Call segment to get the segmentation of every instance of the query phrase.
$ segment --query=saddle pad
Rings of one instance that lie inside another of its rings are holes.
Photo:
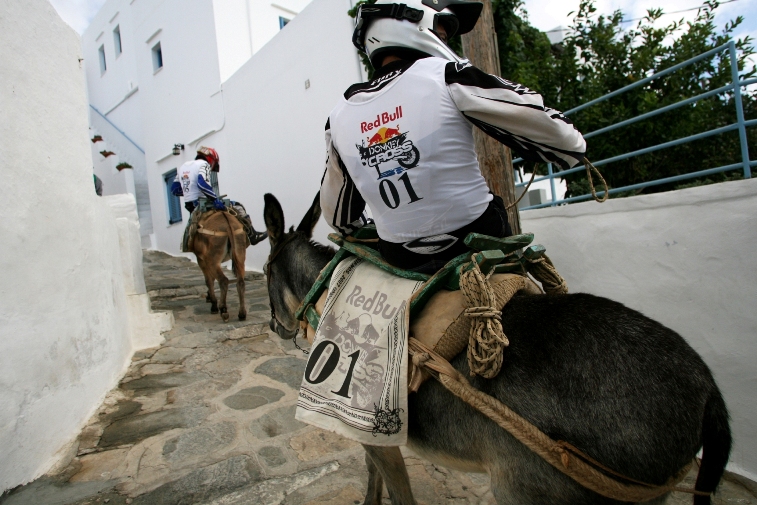
[[[296,419],[337,433],[345,437],[368,445],[387,446],[405,445],[407,438],[407,409],[408,331],[409,321],[408,300],[424,283],[396,277],[357,257],[350,257],[337,265],[330,282],[329,291],[307,364],[298,399]]]

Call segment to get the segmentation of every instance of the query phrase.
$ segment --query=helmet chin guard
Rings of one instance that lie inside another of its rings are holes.
[[[438,27],[443,26],[448,37],[469,32],[474,28],[484,5],[477,1],[457,0],[408,0],[407,4],[388,3],[392,0],[379,0],[374,4],[364,4],[359,7],[352,41],[357,48],[368,55],[374,67],[378,68],[384,55],[393,52],[405,53],[409,50],[458,62],[463,60],[438,36]]]

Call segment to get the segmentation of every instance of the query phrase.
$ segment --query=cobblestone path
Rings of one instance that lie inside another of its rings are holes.
[[[63,469],[18,489],[0,501],[4,505],[93,505],[97,504],[170,505],[346,505],[362,503],[368,479],[362,449],[358,444],[294,420],[297,393],[305,365],[303,354],[268,330],[269,306],[263,276],[247,273],[248,320],[235,321],[238,303],[235,287],[230,285],[228,307],[232,318],[228,324],[209,312],[202,275],[196,263],[157,252],[144,252],[146,282],[154,310],[173,310],[176,324],[165,336],[166,342],[158,348],[138,352],[118,388],[109,393],[106,400],[81,433],[69,464]],[[486,475],[457,473],[433,465],[406,453],[406,462],[418,504],[494,504]],[[726,482],[715,504],[757,504],[746,483]],[[668,504],[691,504],[691,496],[676,494]]]

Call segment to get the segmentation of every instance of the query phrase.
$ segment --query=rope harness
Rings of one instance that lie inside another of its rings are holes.
[[[662,485],[649,484],[623,475],[600,463],[568,442],[553,440],[538,428],[495,398],[471,386],[467,379],[454,368],[447,359],[413,337],[408,340],[412,367],[409,384],[411,390],[417,390],[424,375],[432,376],[454,395],[488,417],[548,463],[582,486],[610,499],[629,502],[645,502],[675,490],[705,497],[712,494],[677,486],[690,470],[693,461]],[[526,278],[519,276],[510,279],[499,304],[489,281],[489,276],[483,274],[474,260],[472,268],[460,276],[460,286],[465,298],[465,316],[473,318],[468,344],[467,358],[471,376],[478,375],[488,379],[495,377],[502,368],[503,348],[510,344],[501,326],[501,311],[495,307],[503,306],[525,286]],[[544,257],[529,262],[527,268],[542,284],[547,294],[567,294],[567,285],[548,257]]]
[[[677,486],[690,470],[693,461],[662,485],[648,484],[622,475],[606,467],[567,442],[554,440],[525,419],[494,398],[472,387],[463,375],[456,371],[448,361],[412,337],[408,340],[413,366],[422,367],[448,390],[463,401],[484,414],[551,465],[581,485],[605,497],[620,501],[635,502],[648,501],[672,491],[677,491],[705,496],[711,494]]]
[[[544,290],[548,295],[559,294],[567,294],[568,290],[567,283],[557,271],[549,257],[545,254],[539,258],[534,260],[529,259],[526,268],[529,273],[541,283]]]
[[[200,227],[197,229],[197,233],[213,236],[219,236],[228,237],[228,233],[219,231],[210,230]],[[244,234],[246,230],[242,229],[241,230],[237,230],[232,233],[236,235]]]
[[[586,158],[584,158],[586,172],[592,196],[595,201],[602,203],[608,199],[609,195],[609,189],[605,180],[597,168]],[[506,207],[506,211],[517,205],[524,197],[527,194],[530,187],[534,180],[536,173],[536,166],[534,166],[532,172],[529,182],[517,200]],[[602,198],[598,198],[591,173],[592,169],[596,174],[605,188]]]

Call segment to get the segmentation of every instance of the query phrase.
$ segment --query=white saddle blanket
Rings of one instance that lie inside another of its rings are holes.
[[[407,439],[407,348],[409,321],[408,301],[413,293],[424,284],[420,281],[412,281],[394,276],[359,258],[351,257],[341,262],[333,273],[324,308],[311,350],[299,394],[296,419],[337,433],[350,439],[370,445],[387,446],[405,445]]]

